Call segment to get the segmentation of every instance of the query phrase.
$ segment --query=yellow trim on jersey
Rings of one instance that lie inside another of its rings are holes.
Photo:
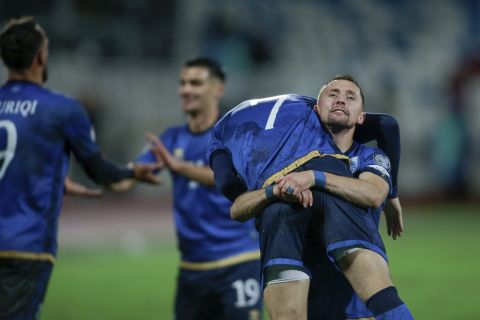
[[[316,157],[331,156],[341,160],[346,160],[348,163],[349,159],[348,156],[341,154],[323,154],[316,150],[315,150],[300,158],[295,161],[286,167],[274,174],[265,181],[262,187],[263,188],[274,183],[276,181],[296,169],[310,160]]]
[[[55,263],[55,258],[52,254],[48,253],[23,252],[19,251],[0,251],[0,258],[19,259],[29,260],[46,261],[50,261],[52,264]]]
[[[181,268],[191,270],[209,270],[233,265],[249,261],[258,260],[260,257],[260,251],[253,251],[244,253],[234,256],[218,260],[206,262],[195,262],[181,261],[180,266]]]

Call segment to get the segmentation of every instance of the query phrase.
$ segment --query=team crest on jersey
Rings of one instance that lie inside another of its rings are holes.
[[[385,156],[381,154],[376,154],[374,157],[375,162],[379,165],[385,168],[385,169],[390,170],[390,163],[389,159]]]
[[[184,153],[184,149],[180,148],[175,148],[173,152],[173,156],[178,159],[183,159]]]
[[[358,169],[358,156],[356,156],[351,158],[350,159],[350,170],[352,174],[356,172]]]

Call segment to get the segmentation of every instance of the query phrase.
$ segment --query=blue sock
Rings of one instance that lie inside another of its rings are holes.
[[[395,287],[391,286],[381,290],[375,294],[366,301],[366,305],[369,310],[372,311],[376,319],[377,320],[409,320],[414,318],[407,307],[400,298]]]
[[[393,309],[381,314],[375,316],[375,320],[413,320],[414,318],[405,304],[403,304]]]

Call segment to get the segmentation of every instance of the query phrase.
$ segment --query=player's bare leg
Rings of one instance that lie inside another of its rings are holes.
[[[411,320],[413,317],[408,308],[399,297],[396,288],[394,287],[390,277],[388,265],[383,257],[377,253],[373,251],[365,249],[359,249],[336,261],[337,263],[359,297],[365,302],[367,306],[373,313],[376,320]]]
[[[368,300],[375,293],[383,289],[393,285],[390,277],[388,265],[383,257],[373,251],[365,249],[358,249],[358,250],[337,261],[337,263],[359,297],[364,301]]]
[[[271,320],[307,320],[307,303],[310,280],[308,279],[301,280],[293,281],[282,283],[268,284],[264,291],[264,300],[269,316]]]

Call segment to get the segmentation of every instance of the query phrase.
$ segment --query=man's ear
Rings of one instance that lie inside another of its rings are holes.
[[[362,125],[363,124],[365,120],[366,114],[365,112],[361,112],[357,119],[357,122],[356,123],[360,125]]]
[[[222,82],[218,82],[220,83],[216,84],[216,94],[218,98],[220,98],[224,95],[225,89],[225,84]]]
[[[46,63],[46,57],[44,57],[43,52],[44,51],[40,48],[36,54],[34,60],[37,66],[44,66]]]

